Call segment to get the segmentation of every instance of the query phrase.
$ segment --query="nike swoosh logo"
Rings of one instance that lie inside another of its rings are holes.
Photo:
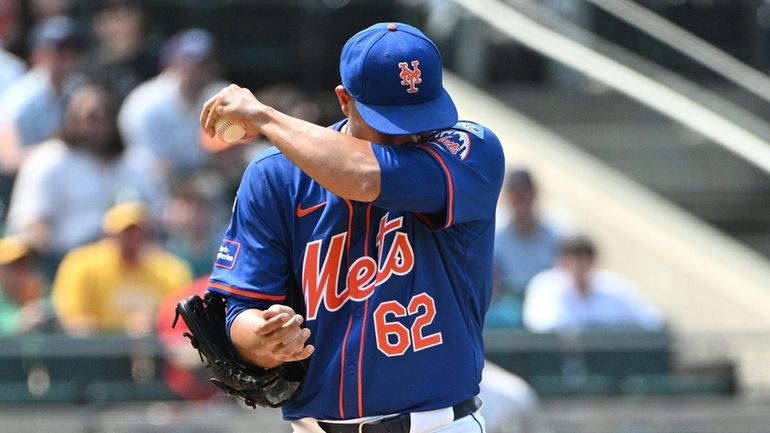
[[[319,209],[325,206],[327,202],[322,202],[320,203],[315,205],[307,208],[302,208],[300,203],[297,206],[296,211],[296,215],[298,218],[302,218]]]

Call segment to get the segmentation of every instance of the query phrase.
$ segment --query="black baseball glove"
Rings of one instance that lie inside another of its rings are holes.
[[[198,295],[194,295],[185,300],[181,300],[177,305],[174,328],[180,315],[191,331],[183,334],[190,338],[193,347],[197,349],[203,362],[210,368],[214,377],[209,379],[227,394],[240,398],[245,404],[254,408],[258,406],[279,407],[291,400],[299,391],[304,380],[306,369],[305,362],[288,362],[270,370],[251,365],[240,359],[226,335],[225,314],[225,299],[220,295],[207,291],[202,300]]]

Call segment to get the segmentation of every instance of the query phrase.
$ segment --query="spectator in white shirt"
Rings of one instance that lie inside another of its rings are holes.
[[[26,64],[20,59],[14,55],[2,48],[2,43],[0,43],[0,94],[24,74],[26,70]]]
[[[525,328],[535,332],[576,332],[593,329],[622,330],[626,329],[659,330],[665,326],[665,320],[659,311],[640,297],[630,282],[618,275],[596,268],[596,250],[592,241],[584,236],[576,236],[566,240],[561,247],[557,264],[554,268],[538,273],[528,285],[525,297],[523,316]]]
[[[82,82],[75,73],[77,50],[76,26],[73,19],[65,16],[57,16],[37,24],[32,30],[29,43],[31,51],[29,57],[31,68],[25,75],[15,81],[5,90],[0,98],[0,156],[0,168],[4,173],[11,174],[15,173],[22,161],[30,145],[44,141],[54,135],[61,128],[62,116],[68,95]]]
[[[199,29],[190,29],[173,36],[165,45],[161,53],[163,69],[159,75],[139,85],[128,95],[121,108],[118,120],[119,129],[126,143],[131,159],[150,165],[156,182],[168,185],[173,180],[204,166],[209,156],[201,144],[202,133],[199,122],[200,108],[206,100],[227,84],[219,80],[220,68],[215,40],[209,32]]]
[[[116,127],[117,104],[116,97],[109,89],[96,85],[84,85],[74,93],[66,109],[63,129],[59,137],[48,140],[38,145],[21,166],[13,191],[8,218],[8,232],[19,233],[32,242],[36,249],[54,261],[73,248],[101,237],[103,213],[117,202],[127,200],[142,200],[150,203],[155,215],[160,215],[165,195],[162,189],[153,184],[141,168],[132,166],[125,160],[123,144]]]
[[[18,162],[5,160],[18,160],[21,155],[17,148],[10,148],[2,143],[9,141],[8,145],[13,146],[18,140],[16,134],[7,123],[4,134],[0,125],[0,221],[4,220],[6,206],[9,198],[14,176]],[[0,40],[0,95],[26,72],[26,64],[20,59],[2,48],[2,40]],[[12,150],[8,155],[4,150],[6,149]]]

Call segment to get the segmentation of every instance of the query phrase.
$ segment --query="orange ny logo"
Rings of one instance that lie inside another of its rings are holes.
[[[419,68],[419,61],[414,59],[411,63],[412,69],[409,69],[409,65],[405,62],[399,63],[400,71],[399,75],[402,80],[401,85],[405,86],[409,86],[406,91],[409,93],[415,93],[419,90],[415,85],[421,83],[421,72]]]

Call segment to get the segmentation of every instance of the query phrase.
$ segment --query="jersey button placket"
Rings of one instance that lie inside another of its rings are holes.
[[[344,369],[344,403],[345,415],[349,417],[357,417],[359,412],[358,379],[359,369],[358,360],[361,341],[360,333],[364,310],[362,302],[349,300],[345,310],[351,315],[352,321],[351,333],[344,349],[346,363]],[[350,241],[349,262],[351,263],[365,254],[365,243],[368,242],[366,230],[366,205],[352,201],[352,219],[350,223],[350,230],[349,237]]]

